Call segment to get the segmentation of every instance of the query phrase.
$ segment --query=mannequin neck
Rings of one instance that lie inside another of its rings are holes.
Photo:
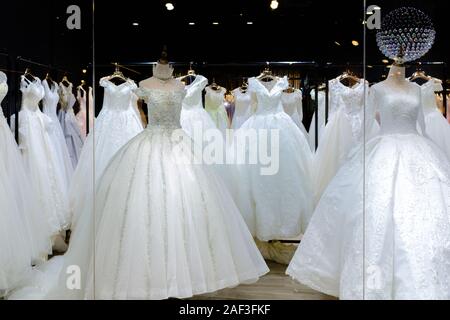
[[[405,67],[400,65],[393,64],[390,69],[388,76],[389,79],[398,81],[399,80],[405,81],[406,76],[405,75]]]
[[[165,64],[157,63],[157,64],[153,66],[153,76],[161,80],[167,80],[172,78],[173,73],[173,69],[169,64]]]

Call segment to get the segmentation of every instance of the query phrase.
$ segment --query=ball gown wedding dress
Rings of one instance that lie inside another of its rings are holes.
[[[438,110],[435,92],[442,91],[442,84],[434,79],[431,79],[420,86],[422,91],[422,103],[424,115],[425,116],[426,132],[427,136],[435,143],[436,143],[447,156],[450,162],[450,126],[443,114]]]
[[[54,128],[51,118],[42,113],[39,107],[39,102],[45,97],[45,90],[40,79],[35,78],[32,82],[22,75],[21,81],[22,105],[19,114],[19,145],[24,163],[28,181],[40,203],[39,207],[42,211],[42,219],[45,219],[49,223],[51,235],[55,235],[68,227],[69,223],[68,196],[68,186],[65,178],[66,166],[58,156],[58,152],[51,138],[51,133]]]
[[[74,175],[70,190],[70,207],[73,215],[72,220],[72,229],[74,229],[79,215],[85,202],[89,199],[89,195],[94,192],[94,181],[97,182],[103,173],[109,162],[119,149],[143,130],[141,119],[135,104],[135,95],[133,91],[137,88],[135,82],[131,79],[119,85],[115,84],[106,78],[100,79],[100,86],[104,88],[104,95],[103,106],[96,120],[94,129],[89,134],[83,147],[77,168]]]
[[[51,245],[48,227],[39,210],[38,203],[26,177],[24,168],[18,148],[0,106],[0,226],[0,297],[6,294],[17,286],[30,273],[32,262],[36,263],[46,258],[51,252]],[[0,71],[0,104],[8,93],[5,74]]]
[[[227,112],[224,105],[226,89],[221,87],[216,91],[209,86],[205,88],[206,92],[205,97],[205,109],[208,113],[216,126],[216,128],[220,130],[224,136],[225,136],[229,121],[228,118]]]
[[[43,100],[43,113],[46,115],[52,120],[51,125],[52,127],[49,133],[55,147],[59,161],[63,166],[62,176],[65,181],[68,190],[74,169],[71,161],[66,142],[62,128],[57,115],[57,106],[60,98],[58,93],[59,87],[56,83],[53,83],[51,87],[46,79],[42,81],[45,93]]]
[[[71,83],[67,86],[60,82],[59,87],[59,92],[61,109],[60,110],[58,116],[65,138],[67,146],[72,163],[73,168],[75,169],[77,165],[81,152],[84,143],[73,108],[74,104],[76,103],[76,99],[72,91],[73,87]]]
[[[288,92],[282,92],[282,103],[284,111],[288,114],[297,126],[302,132],[309,141],[309,135],[304,126],[302,122],[303,118],[302,98],[302,94],[301,90],[295,89],[296,90],[290,93]]]
[[[235,107],[234,114],[232,118],[231,128],[235,130],[239,129],[246,120],[251,116],[252,112],[252,101],[250,92],[246,91],[247,92],[242,92],[241,88],[237,88],[232,91],[235,101]]]
[[[450,165],[444,154],[428,139],[417,132],[417,122],[424,131],[420,87],[404,80],[404,84],[394,86],[389,79],[370,88],[368,114],[373,115],[379,111],[381,125],[380,134],[361,145],[361,150],[355,151],[355,155],[343,165],[326,190],[317,207],[307,230],[287,271],[292,277],[314,289],[344,299],[450,299]]]
[[[257,110],[235,133],[234,142],[231,147],[235,150],[230,154],[237,154],[242,148],[241,144],[246,143],[245,148],[247,164],[237,164],[231,189],[236,202],[252,234],[261,241],[277,240],[296,238],[305,230],[313,210],[312,196],[313,192],[311,172],[311,165],[312,154],[307,139],[290,117],[284,112],[281,101],[282,91],[288,87],[288,81],[286,77],[275,79],[269,82],[263,82],[255,78],[249,79],[248,90],[257,97]],[[266,143],[263,139],[267,139],[267,146],[272,146],[270,141],[276,137],[271,130],[275,130],[279,135],[279,141],[272,141],[279,146],[279,151],[275,151],[279,157],[279,167],[275,174],[261,175],[262,164],[249,164],[250,153],[254,147]],[[252,136],[251,132],[256,132],[256,140]],[[262,133],[267,133],[266,137]]]
[[[180,127],[180,115],[185,91],[181,82],[175,79],[163,80],[151,77],[152,89],[141,87],[137,93],[148,105],[150,123],[146,129],[130,141],[114,156],[99,182],[95,196],[96,208],[95,216],[88,205],[72,235],[70,247],[65,256],[52,259],[31,285],[16,292],[11,298],[106,299],[164,299],[169,297],[184,298],[256,280],[269,271],[238,211],[224,186],[207,167],[189,163],[192,159],[191,140]],[[78,265],[81,269],[82,290],[70,290],[66,288],[66,266]],[[59,275],[55,276],[54,270],[60,270]]]

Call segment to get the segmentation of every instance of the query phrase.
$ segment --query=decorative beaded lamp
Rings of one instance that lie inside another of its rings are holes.
[[[430,50],[434,42],[436,33],[431,20],[424,12],[412,7],[403,7],[392,11],[383,18],[381,28],[377,33],[376,38],[377,44],[382,53],[387,57],[394,60],[398,64],[413,61],[422,57]]]

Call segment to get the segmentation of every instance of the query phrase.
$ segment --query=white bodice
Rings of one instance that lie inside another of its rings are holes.
[[[119,85],[117,85],[105,78],[100,80],[100,84],[104,89],[104,93],[103,108],[112,111],[126,111],[132,109],[133,106],[134,92],[137,88],[137,86],[134,81],[130,79],[127,81]]]
[[[42,83],[44,90],[45,94],[43,100],[43,109],[45,114],[50,115],[48,116],[56,117],[57,107],[60,98],[58,92],[59,86],[55,83],[51,88],[47,80],[43,80]]]
[[[0,105],[6,96],[8,92],[8,86],[6,82],[7,81],[3,82],[0,81]],[[1,106],[0,107],[0,117],[3,117],[3,112]]]
[[[203,108],[202,101],[202,92],[207,84],[208,83],[208,79],[200,75],[197,75],[194,81],[189,85],[185,86],[186,95],[183,101],[183,108],[184,110]]]
[[[288,81],[286,76],[282,78],[276,78],[271,81],[265,82],[259,80],[255,78],[250,78],[248,84],[248,90],[256,95],[257,102],[257,107],[256,114],[270,114],[277,113],[283,111],[281,100],[283,90],[288,89]]]
[[[282,102],[284,110],[288,115],[292,117],[296,112],[299,114],[300,120],[300,122],[303,118],[303,113],[299,111],[303,110],[302,109],[302,93],[300,90],[296,89],[295,91],[290,93],[286,92],[282,92]]]
[[[379,113],[380,120],[381,134],[418,134],[417,127],[418,122],[422,127],[424,131],[423,112],[421,106],[421,87],[414,83],[409,83],[405,81],[405,85],[401,89],[392,87],[390,83],[384,81],[371,87],[369,98],[369,109],[372,114]]]
[[[21,84],[20,89],[22,93],[22,110],[37,111],[39,110],[39,103],[43,98],[45,94],[44,88],[42,84],[40,79],[36,77],[33,81],[28,80],[25,76],[21,76]]]
[[[212,88],[208,87],[206,87],[205,104],[205,109],[209,111],[215,112],[221,108],[224,104],[224,96],[226,92],[226,88],[221,88],[217,90],[213,90]]]
[[[248,114],[251,110],[250,111],[251,105],[251,95],[249,91],[243,92],[239,89],[241,88],[237,88],[232,91],[232,92],[235,99],[235,110],[234,112],[235,116],[244,116]]]
[[[169,90],[161,89],[152,89],[141,87],[139,87],[135,93],[146,102],[148,107],[149,123],[147,129],[151,129],[155,127],[160,127],[172,129],[180,128],[180,116],[182,107],[182,103],[186,93],[184,89]]]
[[[72,109],[76,101],[76,99],[73,93],[73,84],[72,86],[71,82],[67,88],[63,83],[59,83],[59,92],[61,108],[65,111],[68,111]]]
[[[438,109],[435,92],[442,91],[443,89],[442,84],[435,79],[431,79],[428,81],[419,87],[421,87],[422,101],[423,112],[426,114],[432,112],[438,111]]]

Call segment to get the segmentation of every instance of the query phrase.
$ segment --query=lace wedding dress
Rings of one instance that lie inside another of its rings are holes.
[[[64,135],[67,146],[71,160],[73,168],[75,169],[77,165],[81,152],[84,142],[84,140],[81,134],[76,117],[74,113],[73,107],[76,102],[76,99],[72,91],[73,87],[71,83],[66,87],[63,83],[59,83],[59,92],[61,109],[60,110],[58,116]]]
[[[303,118],[302,99],[302,92],[297,89],[293,93],[285,92],[282,93],[282,103],[284,111],[288,114],[297,126],[302,132],[305,136],[305,137],[309,142],[309,135],[304,126],[302,122]]]
[[[435,92],[442,91],[442,84],[434,79],[432,79],[421,85],[423,110],[425,118],[426,129],[426,133],[429,138],[440,147],[450,161],[450,126],[446,119],[437,107],[436,97]]]
[[[226,88],[222,88],[215,90],[208,86],[205,88],[206,92],[205,97],[205,110],[208,112],[216,127],[218,129],[222,132],[223,136],[225,136],[229,121],[227,113],[224,104],[224,96],[226,92]]]
[[[140,116],[135,106],[135,96],[134,91],[137,87],[133,80],[129,80],[117,86],[106,78],[100,79],[100,86],[104,88],[104,95],[103,106],[96,120],[94,129],[88,136],[82,151],[77,168],[75,172],[70,191],[70,207],[73,214],[72,223],[72,230],[74,229],[79,215],[82,209],[89,197],[94,191],[93,181],[97,182],[103,173],[109,162],[117,152],[123,146],[143,130],[143,128]]]
[[[247,92],[242,92],[240,88],[235,88],[232,92],[235,99],[235,107],[234,114],[232,118],[231,128],[236,130],[240,128],[244,122],[248,120],[252,113],[252,101],[250,92],[246,91]]]
[[[307,230],[287,271],[292,277],[316,290],[345,299],[450,299],[450,165],[444,154],[428,139],[417,132],[417,122],[424,131],[420,87],[403,79],[403,84],[394,86],[390,79],[371,87],[368,114],[373,115],[379,111],[381,125],[380,134],[366,142],[341,168],[326,190],[317,207]],[[365,163],[362,156],[365,152]]]
[[[34,193],[29,187],[29,182],[25,175],[25,171],[20,154],[0,106],[0,229],[0,298],[8,293],[21,283],[31,271],[31,263],[44,259],[51,253],[51,245],[48,227],[44,219],[42,219],[37,200]],[[0,71],[0,104],[9,92],[5,74]]]
[[[57,115],[57,106],[60,98],[58,93],[59,87],[55,82],[51,88],[47,80],[43,80],[42,82],[45,94],[43,100],[43,113],[49,117],[52,120],[51,125],[52,127],[49,133],[54,145],[59,161],[62,165],[62,176],[68,190],[74,169],[70,158],[66,142],[62,128]]]
[[[231,154],[238,154],[239,150],[245,149],[246,164],[236,164],[236,172],[232,174],[233,180],[231,190],[238,206],[253,236],[263,241],[289,239],[296,238],[305,230],[313,210],[312,197],[313,193],[311,171],[311,161],[312,155],[307,139],[290,117],[284,112],[281,101],[282,91],[288,87],[287,77],[274,79],[270,82],[262,82],[255,78],[249,79],[249,91],[257,97],[257,111],[235,133],[234,141]],[[277,171],[263,176],[260,170],[265,167],[261,164],[250,164],[252,148],[267,144],[269,148],[272,144],[280,149],[275,151],[279,158]],[[276,136],[273,131],[279,135],[279,141],[275,140]]]
[[[153,88],[141,87],[138,92],[148,105],[150,123],[148,127],[124,146],[112,159],[99,182],[96,193],[96,213],[92,215],[92,206],[87,206],[72,236],[71,244],[66,255],[48,263],[29,286],[18,291],[10,298],[105,299],[165,299],[169,297],[184,298],[256,280],[268,270],[243,220],[224,186],[207,167],[192,164],[191,140],[180,127],[180,115],[185,92],[182,83],[174,79],[164,80],[153,78],[143,81]],[[66,288],[66,266],[80,265],[82,278],[82,290],[70,290]]]

